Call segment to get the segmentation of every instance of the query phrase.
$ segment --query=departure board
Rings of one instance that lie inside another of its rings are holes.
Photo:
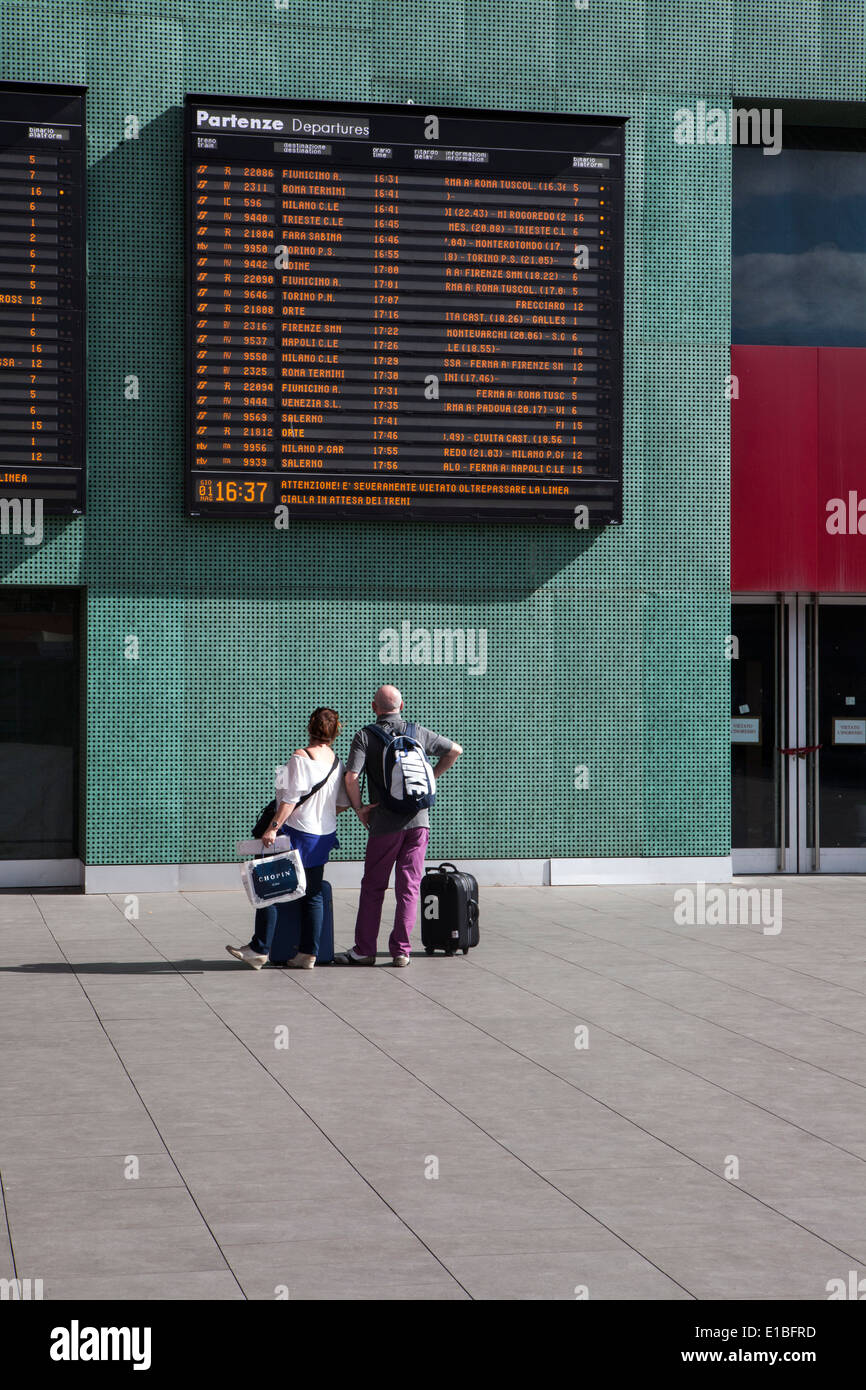
[[[84,88],[0,83],[0,498],[41,499],[46,514],[76,514],[84,510],[85,272],[84,198],[85,137],[84,124]]]
[[[325,515],[608,523],[622,518],[622,396],[624,121],[391,105],[304,103],[193,95],[186,98],[187,511],[200,516]]]

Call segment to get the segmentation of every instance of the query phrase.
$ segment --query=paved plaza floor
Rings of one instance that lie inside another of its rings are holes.
[[[247,940],[252,916],[241,892],[101,897],[0,894],[0,1279],[42,1279],[44,1298],[436,1300],[826,1299],[829,1280],[866,1276],[866,885],[861,877],[737,880],[734,886],[779,890],[772,925],[680,925],[674,887],[482,888],[482,944],[465,958],[425,957],[418,940],[410,968],[339,969],[253,971],[232,961],[224,947]],[[338,945],[350,945],[356,894],[335,891]]]

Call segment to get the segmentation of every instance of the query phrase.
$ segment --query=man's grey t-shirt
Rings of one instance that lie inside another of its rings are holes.
[[[366,768],[367,784],[365,801],[379,804],[370,817],[369,830],[373,836],[429,826],[429,811],[425,808],[410,816],[396,814],[384,804],[384,784],[382,779],[384,744],[375,736],[362,729],[354,737],[346,764],[346,771],[359,775]],[[436,760],[452,748],[454,742],[416,724],[415,735],[429,759]],[[398,734],[405,732],[408,723],[399,713],[378,717],[376,723]]]

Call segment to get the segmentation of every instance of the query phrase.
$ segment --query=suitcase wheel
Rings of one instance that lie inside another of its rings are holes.
[[[468,954],[469,947],[465,945],[462,949],[462,954],[463,952],[464,956]]]

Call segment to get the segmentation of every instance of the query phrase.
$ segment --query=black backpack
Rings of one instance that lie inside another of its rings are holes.
[[[374,736],[382,745],[382,767],[383,799],[388,809],[397,814],[411,817],[434,804],[436,793],[436,783],[433,769],[417,736],[417,726],[413,723],[408,723],[403,733],[396,733],[377,724],[366,725],[366,733]]]

